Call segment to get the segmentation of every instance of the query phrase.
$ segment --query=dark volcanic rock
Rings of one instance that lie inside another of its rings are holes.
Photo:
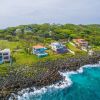
[[[81,67],[82,66],[88,64],[94,64],[98,62],[99,60],[100,62],[100,52],[96,53],[95,53],[94,56],[90,56],[86,55],[84,56],[78,55],[76,58],[76,56],[68,58],[66,57],[62,59],[58,59],[53,61],[41,62],[35,65],[36,66],[47,67],[48,69],[48,71],[43,73],[39,73],[35,78],[33,77],[27,77],[23,76],[23,71],[24,71],[30,70],[28,71],[30,72],[31,70],[31,73],[33,69],[27,69],[27,67],[26,70],[25,69],[24,67],[24,69],[19,69],[18,71],[14,70],[11,70],[8,75],[4,77],[0,76],[0,100],[7,100],[7,99],[11,93],[17,93],[17,91],[19,91],[25,88],[34,86],[39,87],[45,86],[48,85],[53,84],[63,79],[63,77],[57,72],[60,71],[70,71],[74,70],[74,71]],[[29,66],[28,68],[30,68]]]

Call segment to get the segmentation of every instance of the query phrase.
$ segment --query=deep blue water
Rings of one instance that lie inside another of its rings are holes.
[[[39,95],[38,93],[34,95],[30,95],[28,98],[20,99],[23,100],[100,100],[100,67],[96,67],[92,68],[88,67],[90,68],[84,68],[84,72],[83,73],[75,74],[70,75],[70,78],[73,83],[72,84],[70,87],[68,87],[61,89],[62,88],[58,89],[50,89],[44,93],[42,91]]]

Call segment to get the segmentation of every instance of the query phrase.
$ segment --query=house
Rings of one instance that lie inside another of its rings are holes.
[[[38,56],[39,57],[43,57],[48,55],[48,53],[44,52],[48,49],[47,48],[41,45],[35,45],[37,46],[33,46],[33,48],[32,53]]]
[[[73,39],[73,43],[74,42],[76,46],[80,47],[82,49],[87,49],[88,47],[88,42],[83,39]]]
[[[64,45],[59,42],[52,42],[54,43],[50,43],[52,44],[50,45],[53,51],[57,52],[58,53],[64,53],[68,51],[65,45]]]
[[[10,62],[10,49],[3,49],[5,50],[0,50],[0,64],[4,63],[5,62]]]

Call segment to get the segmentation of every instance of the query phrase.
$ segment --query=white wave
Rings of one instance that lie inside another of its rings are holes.
[[[100,64],[93,64],[95,65],[88,64],[90,65],[86,65],[79,68],[76,72],[79,73],[83,73],[83,69],[85,68],[94,67],[100,67]]]
[[[78,73],[83,73],[83,68],[82,67],[78,69],[77,72]]]
[[[62,72],[58,72],[63,76],[68,77],[73,74],[83,73],[84,68],[95,67],[100,67],[100,64],[93,64],[95,65],[88,64],[90,65],[85,65],[79,68],[78,70],[74,71]]]
[[[23,90],[18,92],[18,95],[12,94],[12,96],[8,99],[10,100],[14,100],[12,98],[13,96],[19,100],[30,100],[29,96],[30,97],[33,96],[37,96],[35,95],[39,96],[46,93],[47,92],[53,91],[54,90],[63,89],[70,86],[72,84],[71,80],[67,77],[66,76],[64,80],[52,85],[44,87],[40,89],[35,89],[37,88],[33,87],[32,90],[31,92],[29,88],[25,89],[23,89]]]
[[[55,84],[48,86],[38,89],[37,89],[34,87],[31,88],[31,90],[30,92],[30,88],[24,89],[23,90],[18,92],[18,95],[12,94],[12,95],[9,99],[9,100],[13,100],[12,97],[13,96],[19,100],[30,100],[30,98],[28,97],[37,95],[38,96],[46,93],[47,92],[53,91],[54,90],[63,89],[72,85],[72,82],[69,76],[73,74],[83,73],[83,69],[85,68],[92,67],[100,67],[100,65],[98,64],[94,64],[96,65],[87,65],[83,66],[76,71],[61,72],[59,72],[61,76],[62,75],[64,78],[65,79]]]

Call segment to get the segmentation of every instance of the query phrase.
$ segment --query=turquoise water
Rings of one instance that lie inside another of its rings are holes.
[[[42,92],[38,91],[39,93],[34,94],[34,93],[30,95],[27,94],[26,98],[20,99],[21,100],[100,100],[100,67],[96,67],[90,68],[91,67],[87,68],[84,68],[84,72],[82,73],[74,74],[70,75],[70,78],[72,82],[72,85],[68,87],[58,89],[52,88],[50,88],[45,91],[45,88],[43,92],[43,89]]]

